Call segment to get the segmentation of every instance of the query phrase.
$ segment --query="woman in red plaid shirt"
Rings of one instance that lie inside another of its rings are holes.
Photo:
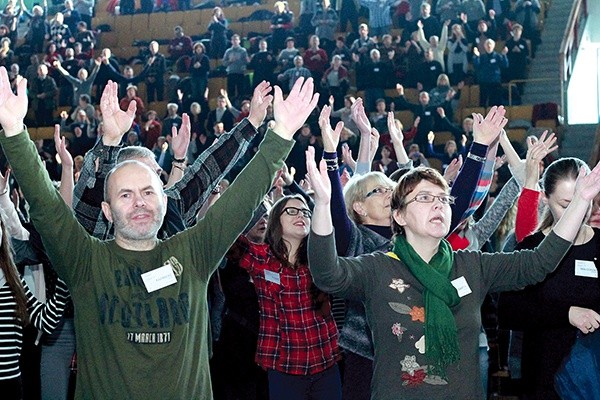
[[[244,236],[239,240],[246,249],[239,265],[248,270],[256,288],[260,309],[260,328],[255,361],[268,372],[270,398],[292,400],[314,399],[333,400],[341,399],[341,385],[337,362],[340,357],[337,328],[333,319],[328,295],[318,290],[314,284],[308,267],[307,256],[307,237],[309,232],[312,213],[301,196],[286,196],[278,201],[271,210],[264,244],[251,243]]]

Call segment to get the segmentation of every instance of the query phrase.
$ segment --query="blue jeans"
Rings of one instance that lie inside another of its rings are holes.
[[[292,375],[273,370],[268,371],[269,390],[270,400],[341,400],[341,383],[339,370],[337,364],[332,367],[319,373],[312,375]]]
[[[63,318],[54,332],[50,335],[44,338],[42,346],[41,366],[40,370],[42,400],[48,399],[57,400],[67,399],[69,384],[71,359],[75,350],[75,336],[73,318]]]

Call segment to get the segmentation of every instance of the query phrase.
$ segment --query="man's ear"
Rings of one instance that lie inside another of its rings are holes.
[[[107,219],[110,223],[113,223],[112,213],[110,207],[109,203],[108,203],[104,201],[101,204],[101,206],[103,213]]]

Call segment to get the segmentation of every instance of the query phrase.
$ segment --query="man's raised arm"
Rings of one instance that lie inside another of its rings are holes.
[[[275,124],[272,130],[268,130],[256,154],[224,194],[209,210],[204,218],[193,228],[183,234],[189,236],[190,246],[201,259],[199,267],[203,276],[208,277],[217,266],[218,262],[250,221],[254,211],[269,189],[276,173],[282,165],[293,145],[292,136],[304,123],[318,102],[318,94],[314,94],[314,86],[312,78],[305,80],[299,77],[285,101],[279,87],[275,85],[274,102],[273,107]],[[273,96],[269,95],[261,95],[252,103],[263,116]]]
[[[105,87],[101,99],[100,106],[103,116],[103,122],[104,130],[101,140],[86,154],[80,177],[75,187],[73,197],[73,209],[78,220],[91,235],[100,239],[107,239],[109,235],[109,225],[102,212],[101,207],[103,196],[104,179],[110,170],[116,165],[118,153],[121,147],[121,140],[123,135],[131,125],[135,116],[136,108],[136,103],[132,100],[129,105],[127,111],[122,111],[119,106],[118,95],[118,84],[110,80]]]
[[[170,201],[175,201],[178,209],[184,219],[186,226],[192,226],[195,222],[197,212],[207,200],[212,191],[237,163],[248,149],[250,142],[256,134],[266,115],[266,108],[261,107],[256,103],[261,99],[265,98],[271,90],[269,83],[263,81],[255,89],[251,103],[250,114],[229,132],[221,136],[218,140],[199,156],[196,160],[186,171],[182,179],[165,191]]]

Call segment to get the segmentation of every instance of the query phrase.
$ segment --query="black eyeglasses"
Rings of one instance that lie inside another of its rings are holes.
[[[393,189],[389,187],[377,187],[372,190],[368,192],[365,196],[365,198],[368,198],[374,195],[377,195],[386,194],[392,191]]]
[[[285,213],[290,216],[296,216],[300,214],[305,218],[309,219],[312,217],[312,213],[310,210],[306,209],[302,209],[294,207],[287,207],[283,209],[282,214]]]
[[[413,202],[426,203],[433,203],[437,198],[442,204],[449,205],[453,205],[456,199],[454,196],[448,195],[435,195],[428,193],[419,193],[412,199],[406,202],[406,206],[407,205]]]

